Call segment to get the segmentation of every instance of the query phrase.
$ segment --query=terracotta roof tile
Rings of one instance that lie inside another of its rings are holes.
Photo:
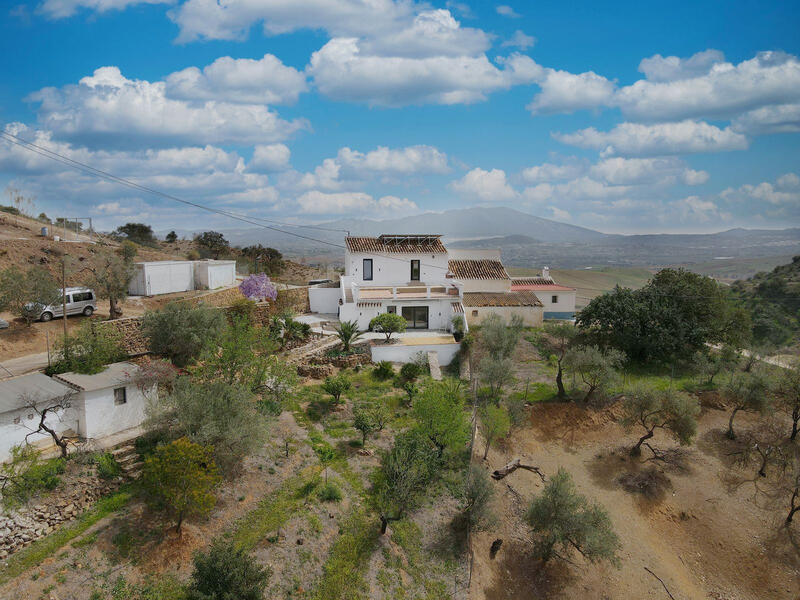
[[[352,252],[412,253],[424,253],[443,254],[447,252],[440,235],[409,234],[407,235],[382,235],[378,237],[361,237],[349,236],[345,238],[347,249]]]
[[[500,260],[480,259],[454,259],[448,261],[449,270],[458,278],[469,279],[509,279],[509,276]]]
[[[463,303],[465,307],[502,307],[531,306],[542,307],[543,305],[536,295],[532,292],[526,291],[513,291],[509,292],[465,292],[463,295]]]
[[[575,291],[575,288],[571,288],[563,285],[556,284],[552,278],[548,277],[534,277],[516,278],[512,278],[511,291]]]

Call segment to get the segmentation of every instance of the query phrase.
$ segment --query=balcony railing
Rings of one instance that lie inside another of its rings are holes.
[[[461,301],[463,293],[463,283],[457,280],[449,279],[445,282],[432,284],[422,283],[413,285],[373,286],[360,285],[351,277],[342,277],[342,290],[343,302],[357,302],[361,300],[405,300],[428,299],[449,299]]]

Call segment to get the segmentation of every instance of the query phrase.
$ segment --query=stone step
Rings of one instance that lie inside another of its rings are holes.
[[[442,380],[442,375],[438,356],[438,352],[434,351],[427,352],[428,362],[432,379],[438,381]]]
[[[112,448],[111,453],[117,461],[125,457],[136,453],[136,447],[132,444],[126,444],[113,449]]]
[[[120,458],[115,458],[118,465],[123,468],[128,465],[139,463],[141,462],[141,457],[137,454],[130,454]]]

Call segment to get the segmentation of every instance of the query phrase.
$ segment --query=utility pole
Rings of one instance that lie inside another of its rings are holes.
[[[65,347],[67,340],[67,325],[66,302],[66,284],[65,271],[66,257],[62,256],[61,266],[62,284],[62,313],[64,337],[64,341]]]

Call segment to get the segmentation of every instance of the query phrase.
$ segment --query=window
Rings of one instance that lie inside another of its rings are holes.
[[[553,295],[551,298],[551,303],[555,304],[558,303],[558,297],[557,295]]]
[[[477,317],[478,315],[478,310],[472,310],[472,315],[473,317]]]
[[[402,316],[406,319],[408,328],[417,329],[428,329],[429,323],[429,310],[427,306],[404,306],[402,309]]]
[[[397,310],[397,307],[394,305],[389,305],[387,308],[387,313],[396,314]]]
[[[92,292],[82,292],[80,293],[74,293],[72,296],[72,302],[79,302],[88,301],[93,299]]]
[[[21,420],[21,417],[17,416],[18,417],[15,417],[13,421],[15,425],[16,424],[20,424]]]
[[[363,259],[363,280],[373,280],[373,259]]]
[[[126,393],[126,389],[127,388],[123,387],[113,389],[114,395],[114,405],[121,405],[127,403]]]
[[[411,274],[410,281],[420,281],[420,260],[411,260]]]

